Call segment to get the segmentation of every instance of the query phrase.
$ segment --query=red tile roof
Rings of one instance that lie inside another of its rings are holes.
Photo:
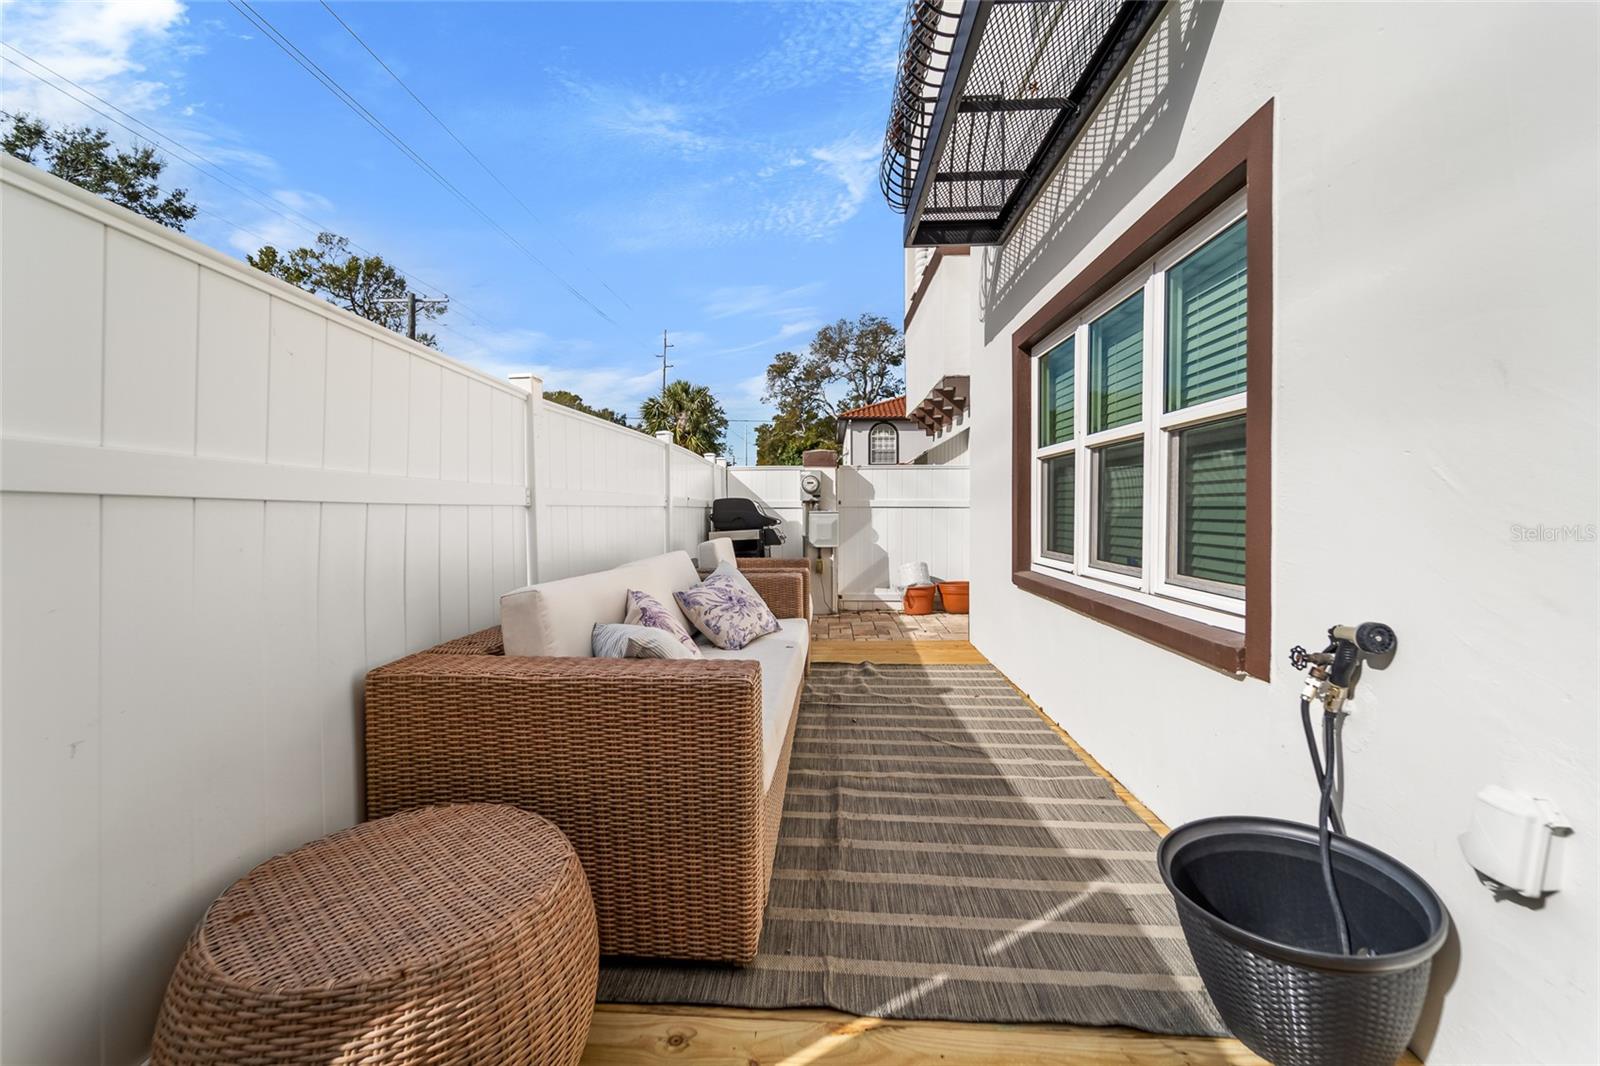
[[[838,413],[837,418],[842,419],[905,419],[907,396],[902,396],[881,401]]]

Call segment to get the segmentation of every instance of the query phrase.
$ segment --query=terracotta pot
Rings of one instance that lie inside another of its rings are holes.
[[[934,610],[934,596],[935,588],[931,584],[922,586],[909,586],[904,590],[903,603],[903,612],[908,615],[925,615],[932,614]]]
[[[938,583],[937,587],[946,612],[957,614],[967,614],[969,609],[969,581],[949,581]]]

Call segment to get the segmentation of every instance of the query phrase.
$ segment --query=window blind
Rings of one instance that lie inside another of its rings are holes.
[[[1243,391],[1246,385],[1246,219],[1242,219],[1167,271],[1167,355],[1166,410],[1172,411]]]
[[[1175,568],[1177,575],[1242,587],[1245,579],[1245,419],[1235,418],[1190,429],[1178,433],[1178,504],[1176,509]]]
[[[1066,340],[1042,356],[1039,381],[1040,394],[1039,401],[1040,422],[1039,431],[1039,447],[1069,442],[1074,434],[1075,337],[1069,336]]]
[[[1090,433],[1138,421],[1141,413],[1142,370],[1143,362],[1144,299],[1142,289],[1091,324],[1089,330],[1090,416]]]
[[[1050,459],[1045,461],[1046,477],[1045,552],[1070,558],[1074,549],[1075,457],[1071,454]]]
[[[1143,501],[1143,440],[1135,440],[1098,449],[1095,507],[1096,562],[1137,570],[1142,565]]]

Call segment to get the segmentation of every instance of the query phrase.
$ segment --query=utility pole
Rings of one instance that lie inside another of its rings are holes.
[[[418,304],[447,306],[450,298],[446,296],[439,298],[419,298],[415,292],[408,292],[405,297],[397,298],[385,298],[375,301],[380,304],[402,304],[406,306],[407,335],[412,341],[416,339],[417,314]]]
[[[668,349],[676,346],[668,343],[668,332],[664,328],[662,342],[662,351],[660,357],[662,364],[662,398],[664,401],[667,384],[667,372],[673,365],[668,362]]]
[[[727,420],[732,424],[742,426],[741,432],[744,454],[744,466],[750,466],[750,453],[749,448],[751,436],[751,426],[757,426],[767,424],[771,419],[735,419]]]

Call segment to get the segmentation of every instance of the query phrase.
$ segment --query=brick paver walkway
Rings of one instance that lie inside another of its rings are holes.
[[[929,615],[913,616],[890,610],[874,610],[815,616],[812,625],[813,640],[842,640],[865,641],[888,640],[969,640],[968,615],[937,613]]]

